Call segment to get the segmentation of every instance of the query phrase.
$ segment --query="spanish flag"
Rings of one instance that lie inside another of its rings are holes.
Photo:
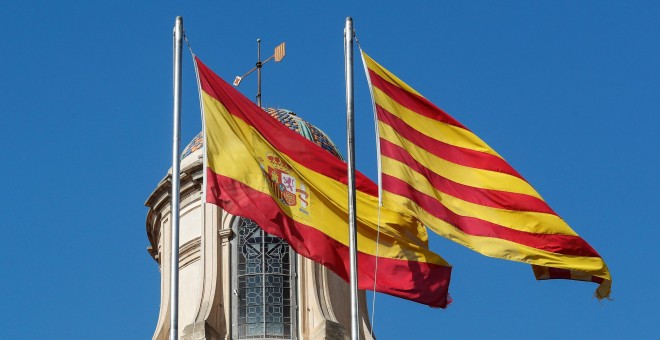
[[[205,122],[207,167],[206,201],[217,205],[231,214],[251,219],[267,232],[285,239],[297,253],[324,265],[347,281],[349,277],[349,247],[347,197],[347,165],[322,148],[289,129],[257,106],[214,73],[195,56]],[[376,184],[361,174],[356,174],[358,234],[358,288],[373,289],[377,291],[436,307],[446,307],[451,268],[441,257],[429,250],[426,228],[413,218],[381,207],[379,246],[376,242],[378,230],[379,212]]]
[[[599,284],[595,294],[598,299],[609,298],[611,283],[610,273],[601,256],[554,212],[532,186],[496,152],[468,129],[362,52],[362,57],[369,81],[378,127],[381,169],[382,203],[387,208],[414,217],[440,235],[487,256],[532,264],[536,279],[569,279],[595,282]]]

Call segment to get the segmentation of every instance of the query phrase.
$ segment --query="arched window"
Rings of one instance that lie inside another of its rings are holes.
[[[286,241],[266,233],[253,221],[245,218],[235,217],[232,227],[236,235],[232,242],[233,252],[232,278],[233,290],[232,307],[233,339],[295,339],[296,332],[295,323],[296,312],[295,307],[295,254]]]

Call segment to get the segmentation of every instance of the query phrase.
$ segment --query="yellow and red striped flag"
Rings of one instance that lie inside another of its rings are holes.
[[[378,127],[381,167],[382,198],[383,206],[415,217],[436,233],[484,255],[531,264],[537,279],[571,279],[600,283],[595,295],[600,299],[609,297],[611,285],[609,270],[599,254],[570,228],[546,203],[530,184],[497,153],[472,132],[362,52],[363,60],[369,81]]]
[[[217,205],[232,214],[251,219],[267,232],[285,239],[297,253],[324,265],[348,281],[349,267],[347,192],[347,168],[345,163],[322,148],[286,127],[237,91],[195,57],[205,121],[207,168],[207,202]],[[441,257],[429,250],[426,229],[415,219],[381,208],[380,217],[380,240],[377,253],[376,239],[379,208],[377,196],[377,185],[364,176],[356,173],[358,236],[358,288],[363,289],[374,289],[374,276],[377,262],[378,270],[375,290],[435,307],[446,307],[451,268]]]

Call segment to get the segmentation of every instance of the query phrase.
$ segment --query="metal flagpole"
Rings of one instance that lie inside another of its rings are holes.
[[[261,39],[257,39],[258,49],[258,60],[256,64],[258,77],[258,83],[257,100],[257,104],[260,108],[262,107],[261,94],[261,69],[263,65],[260,58],[260,52],[261,48],[260,47],[261,43]]]
[[[350,260],[350,282],[351,304],[351,340],[359,340],[359,325],[357,275],[357,243],[356,220],[356,208],[355,169],[354,160],[355,156],[354,143],[354,121],[353,78],[353,23],[351,17],[347,17],[344,33],[345,65],[346,95],[347,121],[347,140],[348,156],[347,160],[348,170],[348,197],[349,219],[349,238]]]
[[[173,138],[172,161],[172,171],[171,180],[172,184],[171,201],[171,254],[170,273],[171,277],[170,284],[170,340],[176,340],[178,336],[178,305],[179,259],[179,224],[180,168],[180,127],[181,93],[182,53],[182,43],[183,29],[182,16],[177,16],[173,34],[174,63],[173,61],[173,92],[174,96],[173,111]]]

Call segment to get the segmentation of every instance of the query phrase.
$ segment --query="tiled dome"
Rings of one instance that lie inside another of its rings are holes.
[[[329,137],[321,130],[297,116],[294,112],[284,109],[263,108],[265,111],[283,124],[304,137],[318,145],[337,157],[343,159],[339,151]],[[203,146],[203,133],[200,132],[186,147],[182,152],[181,159],[186,157]]]

